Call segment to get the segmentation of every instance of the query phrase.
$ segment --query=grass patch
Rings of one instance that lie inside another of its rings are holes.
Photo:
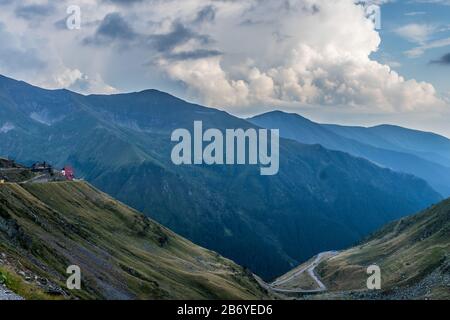
[[[27,300],[60,300],[64,298],[62,297],[54,296],[46,293],[41,289],[35,285],[25,282],[22,277],[18,275],[10,269],[6,267],[0,267],[0,284],[4,284],[8,289]]]

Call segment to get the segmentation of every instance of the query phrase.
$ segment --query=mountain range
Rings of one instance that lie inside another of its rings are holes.
[[[307,144],[319,144],[329,149],[343,151],[355,156],[365,158],[381,166],[400,172],[408,173],[424,179],[437,191],[445,197],[450,196],[450,140],[445,137],[432,133],[418,131],[390,125],[383,125],[367,128],[325,124],[320,124],[309,120],[297,114],[292,114],[276,111],[252,117],[249,121],[262,127],[269,128],[280,128],[280,136]]]
[[[100,189],[152,218],[199,245],[215,251],[248,268],[266,280],[281,274],[321,251],[347,247],[386,223],[417,211],[441,200],[442,196],[421,178],[382,167],[374,162],[339,151],[332,151],[320,145],[303,144],[292,139],[280,139],[280,173],[271,177],[260,176],[258,166],[176,166],[171,162],[170,154],[173,144],[170,140],[171,131],[178,128],[192,129],[194,120],[203,121],[204,128],[232,129],[260,128],[253,123],[218,110],[189,103],[165,93],[154,90],[126,94],[85,96],[66,90],[47,90],[1,76],[0,81],[0,152],[26,164],[45,160],[57,166],[72,165],[77,175]],[[442,168],[442,164],[422,160]]]

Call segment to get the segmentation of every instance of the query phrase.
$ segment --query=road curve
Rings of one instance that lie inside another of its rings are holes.
[[[326,287],[316,274],[314,269],[321,263],[324,258],[331,258],[339,253],[335,251],[329,251],[318,254],[314,261],[310,264],[297,271],[288,277],[284,278],[280,278],[268,285],[271,289],[277,292],[292,293],[313,293],[326,291],[327,289]],[[307,272],[310,277],[315,281],[318,287],[317,289],[308,290],[300,289],[286,289],[276,288],[294,279],[305,272]]]

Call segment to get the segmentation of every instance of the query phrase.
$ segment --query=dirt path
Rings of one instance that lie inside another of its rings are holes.
[[[20,184],[37,183],[41,183],[48,182],[48,178],[46,174],[42,174],[37,176],[36,176],[28,180],[19,183],[22,183]]]

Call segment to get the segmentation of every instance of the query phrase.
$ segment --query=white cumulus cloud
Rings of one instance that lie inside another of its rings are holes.
[[[191,90],[191,94],[202,99],[206,104],[227,108],[271,106],[321,105],[336,106],[375,112],[416,111],[443,105],[432,85],[428,83],[405,79],[388,66],[371,60],[370,55],[377,50],[381,40],[371,21],[365,15],[364,8],[350,0],[296,0],[283,2],[263,1],[250,1],[234,2],[218,9],[214,23],[203,26],[202,31],[215,39],[211,46],[224,54],[216,56],[174,61],[161,56],[159,66],[173,79],[182,82]],[[426,33],[411,32],[410,37],[419,40],[426,37]]]
[[[19,1],[11,1],[0,9],[0,41],[0,57],[3,61],[0,71],[44,87],[65,87],[81,92],[114,92],[118,90],[136,90],[154,87],[206,104],[242,114],[260,111],[264,108],[334,107],[343,110],[377,113],[431,110],[445,105],[431,84],[402,77],[389,66],[371,59],[371,55],[378,50],[381,39],[371,20],[367,18],[362,1],[348,0],[155,0],[133,1],[133,5],[124,5],[125,1],[104,1],[78,0],[82,13],[81,30],[70,31],[65,28],[66,8],[73,3],[69,1],[54,1],[38,0],[39,6],[26,7]],[[417,50],[426,50],[424,41],[431,30],[411,27],[398,31],[419,45]],[[29,67],[16,62],[19,56],[32,57]],[[388,0],[364,1],[368,4],[384,4]],[[34,18],[32,24],[24,17]]]

